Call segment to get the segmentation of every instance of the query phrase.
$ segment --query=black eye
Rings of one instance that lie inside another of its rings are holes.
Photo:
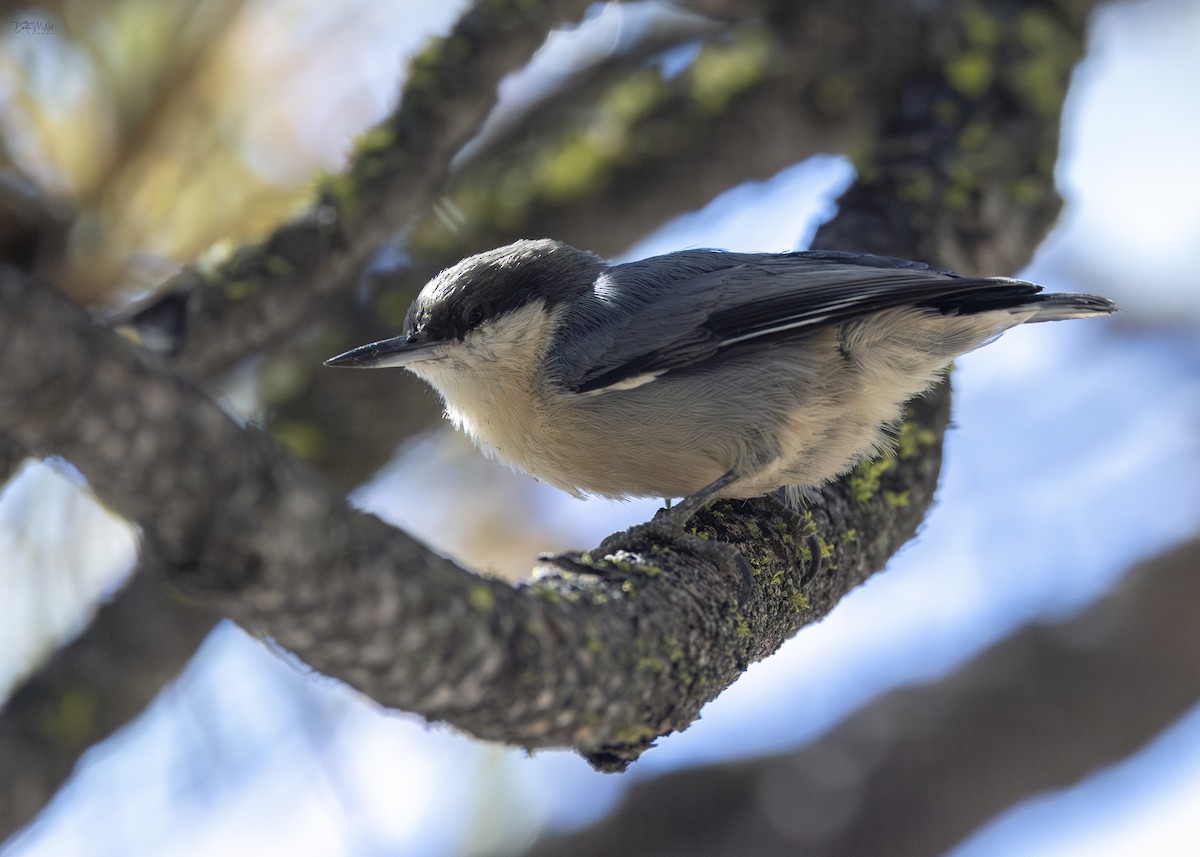
[[[484,308],[480,305],[475,305],[468,309],[465,317],[467,328],[470,329],[479,325],[484,320]]]

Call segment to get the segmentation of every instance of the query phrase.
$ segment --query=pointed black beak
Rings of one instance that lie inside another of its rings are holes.
[[[432,352],[441,343],[424,341],[409,334],[360,346],[325,361],[325,366],[344,368],[376,368],[403,367],[416,362],[439,359]]]

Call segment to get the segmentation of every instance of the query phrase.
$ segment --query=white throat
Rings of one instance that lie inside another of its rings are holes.
[[[555,315],[545,311],[543,300],[537,300],[483,324],[467,334],[462,342],[449,343],[438,351],[438,359],[411,364],[408,368],[436,388],[443,398],[447,416],[457,427],[468,433],[482,450],[511,464],[521,465],[515,454],[537,423],[544,388],[538,378],[555,322]]]

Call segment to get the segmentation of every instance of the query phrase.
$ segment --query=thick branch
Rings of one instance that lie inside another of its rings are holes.
[[[730,541],[730,545],[688,536],[662,542],[654,532],[636,531],[612,538],[597,551],[555,559],[556,571],[521,588],[477,577],[426,551],[410,537],[348,507],[340,495],[255,430],[237,426],[205,395],[165,370],[148,366],[121,339],[96,326],[62,298],[9,270],[0,282],[0,428],[36,454],[62,454],[82,470],[100,497],[139,526],[175,584],[209,600],[225,614],[275,639],[315,668],[346,681],[382,703],[453,723],[480,736],[530,746],[576,746],[603,767],[620,768],[658,736],[683,727],[751,662],[772,652],[801,625],[819,617],[910,537],[933,495],[947,410],[945,396],[913,412],[913,454],[871,469],[868,489],[852,480],[826,492],[809,525],[770,501],[718,506],[696,523],[701,531]]]
[[[323,297],[342,285],[381,240],[428,204],[445,174],[451,157],[472,134],[494,102],[497,83],[507,73],[523,65],[556,23],[576,19],[589,4],[576,0],[550,0],[535,7],[489,3],[467,12],[450,36],[434,45],[415,64],[399,108],[360,148],[347,174],[326,186],[325,198],[301,221],[285,225],[262,245],[243,248],[215,272],[187,271],[173,284],[173,294],[153,311],[166,316],[182,363],[203,376],[216,373],[297,329],[318,310]],[[75,737],[98,739],[138,713],[153,694],[152,677],[164,682],[176,673],[205,635],[203,619],[188,626],[192,643],[155,647],[157,670],[144,674],[135,657],[129,668],[106,670],[109,686],[96,706],[95,731],[86,730]],[[2,754],[4,781],[23,790],[4,826],[10,830],[31,814],[68,772],[88,742],[26,742],[23,754]],[[61,652],[46,674],[36,677],[19,692],[21,701],[44,697],[34,707],[54,706],[75,679],[74,658],[90,663],[108,647],[108,661],[130,655],[100,622],[84,631],[77,643]],[[0,483],[6,480],[26,453],[10,436],[0,433]],[[117,592],[113,605],[100,618],[139,608],[155,611],[154,605],[135,597],[140,585]],[[0,720],[0,730],[11,735],[24,734],[23,702],[13,701]],[[180,608],[159,592],[156,615],[173,617]],[[347,442],[340,447],[362,449],[362,443]],[[30,776],[39,765],[45,770],[42,778]]]
[[[1200,543],[1194,540],[1134,569],[1115,591],[1077,617],[1061,623],[1031,625],[979,655],[941,682],[899,689],[870,704],[815,743],[786,754],[683,772],[634,786],[617,812],[599,824],[570,836],[546,838],[529,855],[656,855],[668,841],[674,851],[702,857],[727,854],[727,831],[740,831],[739,851],[761,855],[828,857],[886,854],[900,857],[946,853],[986,821],[1028,796],[1070,786],[1093,771],[1126,758],[1191,709],[1200,697]]]

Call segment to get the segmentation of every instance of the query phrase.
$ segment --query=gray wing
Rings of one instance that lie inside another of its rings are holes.
[[[1036,285],[1004,278],[968,278],[918,262],[834,250],[775,254],[749,254],[693,249],[610,268],[600,277],[592,294],[571,308],[552,350],[563,385],[581,394],[633,387],[666,373],[704,367],[727,350],[743,344],[790,340],[883,310],[903,306],[921,306],[947,313],[969,313],[1024,305],[1042,289]]]

